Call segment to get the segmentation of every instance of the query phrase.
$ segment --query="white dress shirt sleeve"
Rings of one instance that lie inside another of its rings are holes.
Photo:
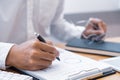
[[[77,26],[71,23],[67,22],[64,18],[64,16],[62,12],[63,12],[63,9],[64,1],[62,0],[61,1],[58,7],[57,12],[53,20],[51,27],[51,34],[58,38],[59,39],[66,42],[73,38],[80,38],[80,37],[82,33],[85,29],[85,27],[81,26]]]
[[[1,69],[5,70],[6,68],[6,59],[9,52],[9,51],[14,44],[6,43],[0,42],[0,69]]]

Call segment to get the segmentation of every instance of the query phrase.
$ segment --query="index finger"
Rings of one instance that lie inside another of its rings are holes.
[[[46,43],[45,43],[38,41],[36,45],[38,49],[39,48],[41,50],[51,53],[58,54],[59,53],[55,47]]]

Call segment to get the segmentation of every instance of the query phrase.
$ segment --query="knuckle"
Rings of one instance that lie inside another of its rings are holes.
[[[56,59],[56,58],[55,56],[52,60],[52,61]]]
[[[31,60],[35,55],[37,52],[36,50],[32,49],[30,52],[30,56],[29,54],[30,58]]]
[[[32,49],[31,52],[32,56],[33,55],[38,52],[34,49]]]
[[[51,61],[55,60],[56,57],[55,56],[51,56]]]
[[[35,47],[38,43],[38,41],[37,40],[33,40],[32,45],[33,46]]]
[[[28,62],[29,66],[33,66],[34,64],[34,62],[31,58]]]
[[[49,56],[49,61],[51,61],[55,60],[56,56],[56,54],[47,53]]]
[[[58,51],[53,47],[52,46],[51,50],[53,53]]]
[[[57,54],[54,54],[53,58],[52,56],[52,60],[55,60],[58,55]]]

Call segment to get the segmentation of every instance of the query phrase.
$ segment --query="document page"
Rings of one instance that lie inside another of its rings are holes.
[[[70,80],[69,78],[79,74],[79,75],[85,73],[90,72],[91,70],[91,72],[95,70],[100,71],[99,69],[101,69],[101,70],[108,67],[108,65],[99,64],[98,62],[89,58],[81,56],[71,52],[58,48],[57,48],[60,53],[60,61],[56,60],[53,62],[51,66],[45,69],[36,71],[31,71],[21,70],[41,80]]]

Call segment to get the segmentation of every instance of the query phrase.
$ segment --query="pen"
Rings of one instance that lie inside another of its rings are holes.
[[[38,40],[42,42],[46,43],[45,39],[41,36],[39,35],[41,34],[35,33],[34,33],[37,37]],[[58,57],[55,58],[59,61],[60,61],[60,58]]]
[[[103,72],[102,74],[104,75],[96,77],[94,78],[89,80],[95,80],[108,76],[116,73],[116,71],[114,70],[110,70],[112,71]]]

